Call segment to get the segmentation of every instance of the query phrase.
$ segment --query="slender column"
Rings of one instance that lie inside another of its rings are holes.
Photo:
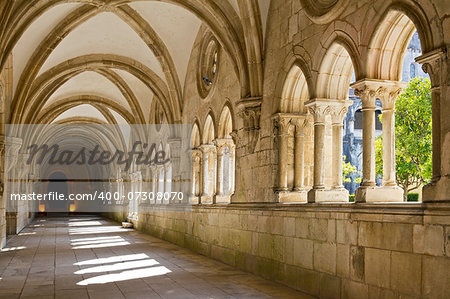
[[[314,120],[314,178],[313,189],[325,189],[324,178],[324,169],[325,151],[324,147],[325,141],[325,118],[328,108],[327,104],[323,102],[317,100],[313,100],[307,106],[309,110],[313,116]]]
[[[217,166],[216,183],[217,189],[216,194],[220,196],[223,195],[223,151],[223,147],[219,147],[218,149],[217,147]]]
[[[383,186],[397,186],[396,182],[395,159],[395,102],[402,89],[403,88],[397,87],[398,88],[394,88],[389,90],[384,93],[381,99],[383,108],[382,112],[383,140]]]
[[[304,191],[304,146],[305,126],[307,125],[307,121],[306,116],[294,119],[293,122],[295,126],[295,140],[294,163],[294,191]]]
[[[213,144],[205,144],[200,146],[202,153],[203,170],[202,181],[202,186],[201,203],[212,203],[212,197],[215,191],[215,168],[212,166],[215,165],[215,159],[214,155],[215,147]]]
[[[200,179],[198,175],[199,170],[200,166],[201,155],[202,155],[201,151],[197,149],[193,149],[192,152],[192,171],[191,178],[192,176],[191,187],[191,195],[194,196],[198,196],[199,194]]]
[[[288,175],[287,171],[288,149],[288,132],[290,124],[291,119],[283,116],[278,116],[275,120],[275,126],[277,130],[278,140],[279,140],[278,157],[279,170],[278,177],[278,184],[277,191],[288,191]]]
[[[355,89],[355,94],[361,97],[363,109],[363,181],[360,188],[356,189],[356,202],[397,202],[403,200],[403,190],[396,185],[395,172],[395,155],[394,104],[397,97],[401,90],[403,83],[396,81],[365,79],[352,84]],[[376,187],[375,182],[375,101],[377,97],[382,100],[383,108],[383,188]]]
[[[217,189],[215,197],[215,203],[229,203],[232,187],[233,174],[234,170],[233,164],[234,160],[231,156],[234,151],[234,144],[232,138],[227,138],[223,139],[216,139],[214,142],[216,146],[217,156],[217,162],[216,183]],[[229,154],[229,159],[225,160],[224,157],[225,149],[228,149]],[[225,177],[225,169],[228,169],[227,173],[227,177]],[[226,181],[229,184],[225,184]]]
[[[235,165],[235,146],[232,140],[230,140],[231,145],[230,148],[230,182],[229,186],[230,190],[228,190],[228,194],[226,195],[230,195],[234,194],[235,190],[235,170],[236,172]]]
[[[352,103],[351,101],[344,101],[335,104],[331,107],[332,127],[332,141],[333,145],[332,152],[332,165],[333,189],[337,189],[340,190],[344,189],[343,182],[342,171],[343,155],[343,120],[347,112],[348,108]]]
[[[363,86],[355,86],[355,94],[360,97],[362,102],[363,130],[363,177],[361,186],[376,186],[375,179],[376,175],[375,168],[375,103],[377,94],[376,90],[366,85],[363,81]]]
[[[203,161],[202,170],[202,196],[207,196],[209,191],[208,173],[209,173],[209,153],[208,148],[202,145],[201,147],[202,153],[202,163]]]

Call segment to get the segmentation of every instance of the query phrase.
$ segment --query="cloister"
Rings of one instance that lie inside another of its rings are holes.
[[[0,2],[0,134],[1,145],[0,256],[0,297],[115,297],[186,297],[375,298],[449,298],[450,274],[450,2],[437,0],[36,0],[6,0]],[[404,202],[403,191],[396,182],[395,102],[407,84],[401,80],[405,52],[414,33],[418,32],[423,54],[415,60],[430,77],[432,110],[432,180],[422,188],[421,202]],[[31,143],[57,144],[62,151],[99,148],[110,151],[155,148],[150,160],[157,161],[156,153],[165,153],[161,163],[140,163],[141,156],[121,165],[110,163],[102,168],[58,165],[45,157],[43,165],[28,163]],[[343,146],[344,118],[353,101],[349,100],[349,88],[361,99],[362,123],[362,180],[352,203],[343,184]],[[88,210],[87,204],[74,201],[63,205],[67,211],[53,219],[47,204],[35,201],[11,202],[11,195],[50,192],[52,182],[64,182],[65,193],[102,191],[118,195],[110,210]],[[45,280],[65,265],[69,281],[85,270],[88,259],[112,275],[88,276],[58,288],[56,279]],[[381,101],[383,148],[382,185],[377,185],[375,149],[376,101]],[[151,255],[152,249],[164,262],[146,261],[158,270],[118,258],[141,252]],[[177,280],[174,268],[202,286],[201,291]],[[129,193],[171,194],[175,197],[129,198]],[[35,263],[43,276],[27,289]],[[10,281],[7,276],[25,269],[30,272]],[[236,287],[215,286],[220,279],[228,280]],[[203,270],[221,277],[209,282]],[[242,280],[227,276],[226,271],[237,271]],[[182,293],[170,292],[177,282],[182,285]],[[166,278],[175,280],[158,292]],[[59,247],[70,262],[58,258]],[[112,220],[134,227],[121,229]],[[47,286],[44,294],[31,286]],[[36,181],[49,183],[39,189]],[[40,259],[28,259],[34,251]],[[104,289],[91,289],[98,282]],[[130,232],[124,240],[119,232]],[[174,257],[179,249],[184,258]],[[54,254],[42,254],[46,247]],[[155,290],[152,279],[160,281]]]

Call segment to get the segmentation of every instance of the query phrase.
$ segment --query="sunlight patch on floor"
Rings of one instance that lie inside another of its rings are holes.
[[[142,268],[143,267],[148,267],[153,266],[161,264],[160,263],[153,259],[148,259],[150,260],[143,260],[126,262],[122,262],[110,265],[105,265],[88,268],[77,271],[74,273],[79,275],[93,273],[109,272],[122,270]]]
[[[156,276],[164,275],[168,273],[173,272],[167,268],[163,266],[159,266],[157,267],[153,267],[141,269],[124,271],[119,273],[102,275],[86,279],[77,283],[77,285],[83,285],[102,284],[123,281],[149,277]]]
[[[140,260],[145,259],[150,257],[146,254],[140,253],[142,254],[134,254],[128,255],[116,256],[105,258],[101,258],[88,260],[80,262],[74,263],[74,267],[75,266],[96,265],[103,264],[128,261]]]

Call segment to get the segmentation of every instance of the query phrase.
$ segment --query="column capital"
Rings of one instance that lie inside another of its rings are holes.
[[[238,101],[236,105],[238,109],[238,114],[243,118],[244,128],[247,135],[247,143],[246,145],[248,152],[253,153],[255,149],[257,142],[259,138],[260,124],[262,97],[251,97],[249,98],[245,98]]]
[[[342,100],[338,101],[334,101],[330,106],[329,110],[331,117],[333,126],[334,124],[343,125],[343,120],[346,114],[347,114],[348,108],[349,106],[353,105],[353,101],[349,100]]]
[[[231,151],[235,146],[232,138],[218,138],[214,140],[214,144],[216,145],[218,154],[219,153],[221,153],[224,147],[228,147],[230,150]]]
[[[429,75],[431,80],[432,89],[439,89],[441,84],[441,77],[442,69],[442,64],[444,60],[448,60],[447,54],[448,50],[445,46],[426,53],[416,58],[415,61],[420,64],[422,64],[423,71]]]
[[[272,116],[272,118],[276,132],[277,135],[280,136],[286,135],[288,134],[292,119],[292,114],[284,113],[277,113]]]
[[[401,92],[404,87],[405,89],[407,82],[386,80],[371,79],[365,78],[354,83],[350,86],[355,90],[355,94],[361,98],[363,109],[375,108],[375,102],[376,98],[380,98],[383,105],[383,109],[393,109],[396,99]]]
[[[204,153],[215,152],[216,150],[216,146],[213,144],[201,144],[199,148],[203,154]]]
[[[318,98],[308,100],[305,104],[314,119],[314,123],[317,124],[324,124],[326,115],[329,113],[329,109],[330,101],[334,101],[333,100]]]
[[[297,136],[298,135],[304,135],[304,130],[305,128],[308,124],[310,120],[310,116],[307,114],[294,114],[292,119],[291,122],[294,127],[295,127]]]

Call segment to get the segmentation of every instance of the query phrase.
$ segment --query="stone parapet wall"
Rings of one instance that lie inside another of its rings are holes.
[[[193,207],[192,211],[155,209],[151,212],[139,215],[137,229],[242,269],[282,283],[315,296],[331,298],[365,298],[405,296],[419,298],[444,298],[448,295],[446,288],[450,283],[450,207],[418,204],[380,205],[308,205],[299,206],[267,205],[231,205],[226,207],[214,206],[207,207],[203,206]]]

